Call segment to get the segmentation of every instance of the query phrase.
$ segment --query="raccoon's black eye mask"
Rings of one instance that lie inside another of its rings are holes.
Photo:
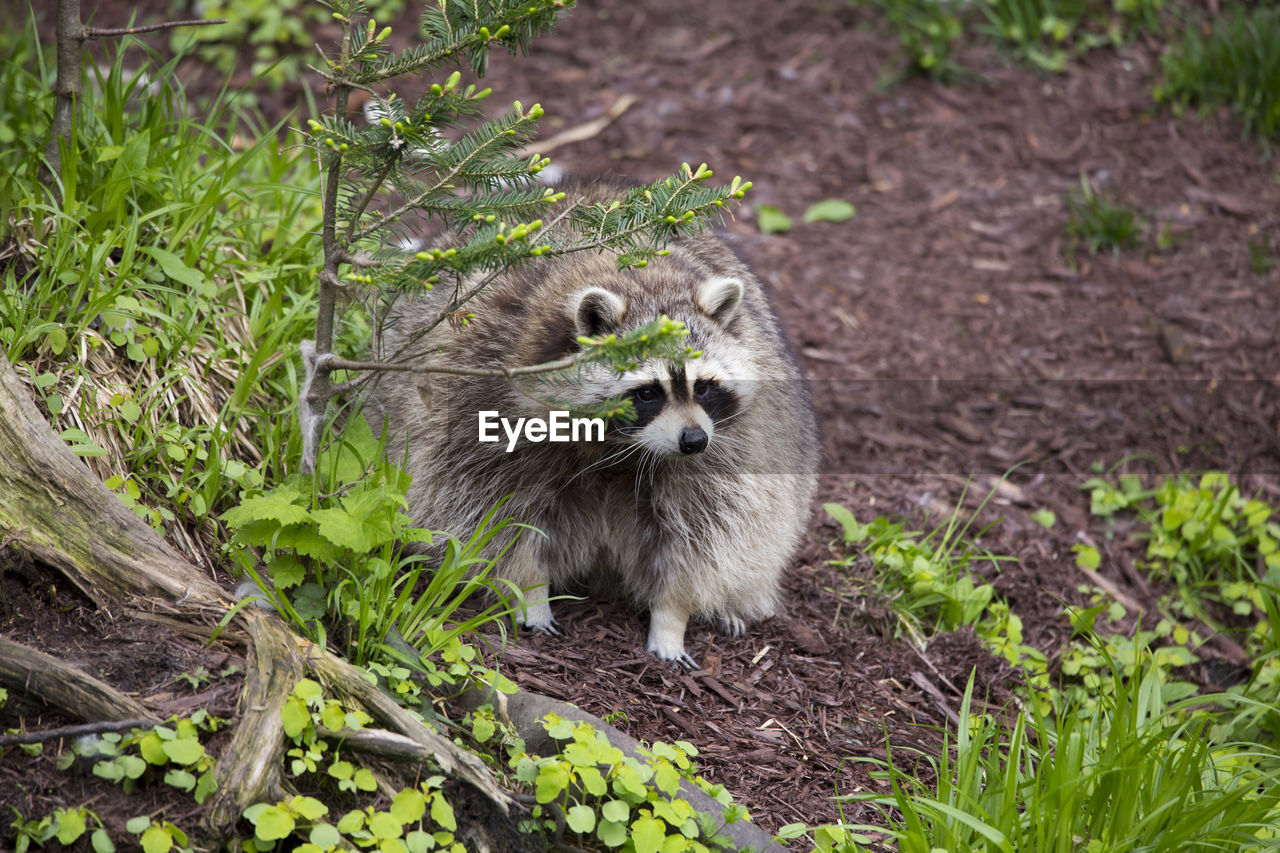
[[[666,396],[661,384],[655,381],[649,384],[633,389],[628,393],[636,412],[636,420],[627,426],[632,429],[638,429],[642,428],[652,421],[662,410],[666,404]]]
[[[698,380],[694,385],[694,398],[711,419],[713,423],[718,425],[733,417],[739,411],[739,400],[735,392],[725,387],[715,380]]]

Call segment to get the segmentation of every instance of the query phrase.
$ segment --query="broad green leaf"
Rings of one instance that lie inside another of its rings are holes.
[[[293,607],[300,617],[307,620],[320,618],[325,615],[327,594],[325,588],[316,583],[305,583],[296,590],[291,599]]]
[[[539,771],[535,787],[535,798],[538,803],[549,803],[558,797],[568,785],[570,780],[569,770],[560,762],[552,761],[541,767]]]
[[[290,808],[305,820],[312,822],[316,821],[328,814],[328,807],[322,802],[312,797],[306,796],[294,796],[289,803]]]
[[[404,825],[421,819],[426,810],[426,798],[418,789],[407,788],[398,792],[391,804],[389,812]]]
[[[615,799],[604,803],[601,808],[601,815],[607,820],[620,823],[624,823],[630,818],[630,807],[628,803],[622,800]]]
[[[169,770],[164,777],[164,781],[171,786],[186,792],[190,792],[195,788],[197,781],[195,776],[187,771],[175,768]]]
[[[575,725],[572,721],[550,712],[543,720],[543,725],[550,737],[557,739],[568,739],[573,737]]]
[[[169,757],[164,748],[164,743],[156,732],[152,731],[145,735],[138,743],[139,751],[142,757],[151,764],[159,766],[168,763]]]
[[[97,828],[91,835],[91,845],[95,853],[115,853],[116,848],[114,844],[106,830],[102,828]]]
[[[1072,549],[1076,554],[1076,564],[1082,568],[1089,570],[1096,570],[1100,565],[1101,558],[1098,549],[1092,546],[1081,544],[1075,544]]]
[[[57,828],[56,838],[63,846],[68,846],[81,837],[84,833],[86,828],[85,813],[83,809],[64,808],[54,811],[54,821]]]
[[[566,823],[570,829],[579,834],[590,833],[596,826],[596,813],[589,805],[575,805],[569,809],[565,816]]]
[[[371,771],[366,768],[359,768],[352,779],[358,791],[372,792],[377,790],[377,781]]]
[[[756,210],[759,230],[764,234],[777,233],[783,233],[789,231],[793,225],[793,220],[776,207],[771,205],[757,205]]]
[[[843,222],[853,217],[856,212],[854,205],[842,199],[836,198],[831,198],[816,203],[809,207],[803,215],[803,222],[816,222],[820,221]]]
[[[433,835],[421,830],[413,830],[406,835],[404,839],[405,846],[410,853],[424,853],[436,847],[436,842]]]
[[[390,814],[386,812],[376,812],[368,819],[368,829],[376,839],[380,840],[400,838],[403,832],[403,825]]]
[[[661,791],[669,795],[673,795],[679,790],[680,780],[680,775],[678,770],[670,761],[662,760],[655,765],[654,783]]]
[[[205,750],[199,742],[193,739],[175,739],[163,743],[163,750],[170,759],[179,764],[186,765],[194,764],[206,755]]]
[[[317,523],[320,535],[335,545],[360,553],[365,553],[379,544],[375,538],[369,536],[364,523],[350,514],[345,508],[330,507],[313,511],[312,516]]]
[[[144,853],[167,853],[173,846],[173,837],[163,826],[152,824],[141,836],[139,842]]]
[[[578,778],[584,790],[594,796],[599,797],[605,796],[608,790],[607,784],[599,770],[595,767],[578,767],[577,772]]]
[[[286,590],[297,586],[305,580],[306,574],[306,569],[302,562],[291,555],[283,554],[276,557],[270,564],[269,569],[272,581],[276,590]]]
[[[337,847],[341,841],[341,835],[333,825],[326,823],[319,823],[312,827],[309,837],[309,842],[322,849],[328,850]]]
[[[132,779],[137,779],[145,772],[148,766],[147,762],[138,756],[128,755],[122,755],[117,758],[116,761],[123,771],[126,777]]]
[[[659,853],[666,835],[666,826],[664,822],[648,815],[643,814],[631,823],[631,837],[634,844],[636,853]]]
[[[209,299],[217,295],[216,287],[211,283],[197,270],[190,267],[180,258],[172,253],[154,246],[144,246],[139,249],[140,253],[148,255],[158,264],[165,275],[173,280],[186,285]]]
[[[256,819],[250,818],[255,826],[255,836],[262,841],[272,841],[288,837],[297,826],[294,817],[278,805],[268,805],[257,814]]]
[[[340,704],[335,701],[327,701],[321,712],[321,724],[325,727],[332,730],[339,730],[344,726],[346,715]],[[340,778],[350,778],[350,772],[348,775]]]
[[[607,846],[613,848],[621,847],[626,842],[628,835],[628,825],[623,822],[604,820],[599,823],[596,830],[597,837]]]
[[[431,817],[433,821],[442,827],[450,831],[456,831],[456,820],[452,806],[441,791],[437,791],[432,794]]]
[[[303,700],[296,696],[291,696],[286,699],[282,712],[282,717],[284,732],[289,738],[296,738],[302,733],[311,721],[310,712]]]
[[[478,716],[473,719],[473,735],[478,742],[483,743],[489,740],[494,734],[496,730],[493,721],[485,717]]]
[[[1046,529],[1052,529],[1056,522],[1056,517],[1055,513],[1047,509],[1040,509],[1031,515],[1032,520],[1044,527]]]
[[[323,687],[317,682],[308,678],[301,678],[296,684],[292,693],[301,699],[310,701],[315,700],[319,700],[323,698]]]
[[[229,526],[236,528],[255,520],[272,519],[284,525],[305,523],[309,519],[308,510],[294,502],[304,499],[300,492],[290,487],[279,487],[273,491],[247,499],[238,506],[223,513],[222,518]]]

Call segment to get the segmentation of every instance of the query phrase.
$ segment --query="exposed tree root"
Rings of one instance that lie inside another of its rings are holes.
[[[87,721],[119,721],[133,719],[156,722],[155,716],[140,703],[109,685],[54,657],[0,636],[0,682],[40,697],[46,702],[73,717]]]
[[[281,783],[281,746],[284,742],[282,711],[288,696],[302,675],[302,662],[295,650],[294,638],[277,619],[253,608],[243,608],[238,615],[249,636],[246,676],[238,707],[239,719],[232,739],[218,760],[217,771],[218,788],[210,806],[210,826],[221,827],[233,825],[246,807],[257,801],[281,799],[286,793]]]

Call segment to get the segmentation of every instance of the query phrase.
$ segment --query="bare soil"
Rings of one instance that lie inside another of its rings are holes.
[[[524,637],[500,659],[522,687],[576,703],[641,738],[696,743],[705,775],[727,786],[765,828],[837,818],[833,795],[886,790],[860,758],[884,758],[886,743],[932,749],[973,667],[981,693],[997,705],[1018,680],[967,633],[937,637],[921,648],[900,635],[886,607],[827,561],[844,554],[820,502],[839,501],[865,521],[879,514],[903,514],[927,527],[963,500],[966,511],[996,488],[981,524],[1003,517],[982,544],[1018,561],[982,568],[1024,621],[1027,641],[1053,656],[1068,633],[1061,604],[1082,602],[1070,546],[1082,535],[1097,537],[1080,485],[1097,463],[1153,473],[1220,468],[1274,502],[1280,498],[1280,269],[1251,270],[1247,241],[1261,241],[1276,256],[1280,170],[1226,113],[1178,117],[1152,103],[1160,47],[1147,36],[1120,50],[1096,50],[1056,77],[1009,64],[990,48],[968,49],[961,58],[981,76],[949,87],[914,78],[886,91],[877,81],[896,64],[896,42],[872,13],[842,2],[599,0],[576,9],[525,58],[496,57],[486,81],[502,99],[544,104],[543,138],[606,115],[625,96],[636,103],[592,136],[554,150],[552,159],[570,173],[652,181],[687,161],[754,181],[748,204],[773,204],[797,220],[787,234],[762,235],[746,209],[725,226],[728,236],[765,282],[801,356],[824,432],[824,474],[810,536],[787,579],[784,613],[735,639],[695,625],[687,643],[701,670],[678,673],[643,654],[644,617],[610,602],[561,603],[562,638]],[[95,647],[85,666],[102,666],[144,697],[193,661],[164,637],[120,638],[99,615],[49,619],[65,601],[6,575],[0,632],[62,649]],[[1069,246],[1064,198],[1083,177],[1147,219],[1142,247],[1112,257]],[[1132,544],[1100,539],[1104,577],[1142,600],[1150,595],[1132,568]],[[801,223],[806,207],[827,197],[852,201],[858,214],[844,223]],[[299,85],[261,98],[268,110],[298,104]],[[102,2],[97,22],[125,18],[135,3]],[[130,661],[140,643],[144,658],[167,663],[143,678]],[[1047,532],[1029,518],[1040,507],[1055,511],[1059,523]],[[220,84],[211,73],[191,67],[193,87]],[[868,809],[845,806],[846,819],[872,820]],[[26,784],[0,765],[0,786]],[[18,724],[6,707],[0,725]]]

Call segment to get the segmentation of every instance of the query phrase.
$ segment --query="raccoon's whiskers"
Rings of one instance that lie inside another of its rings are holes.
[[[580,477],[591,471],[613,466],[624,461],[630,456],[635,454],[642,447],[639,443],[626,445],[618,449],[584,467],[570,478],[560,487],[560,491],[564,490]]]

